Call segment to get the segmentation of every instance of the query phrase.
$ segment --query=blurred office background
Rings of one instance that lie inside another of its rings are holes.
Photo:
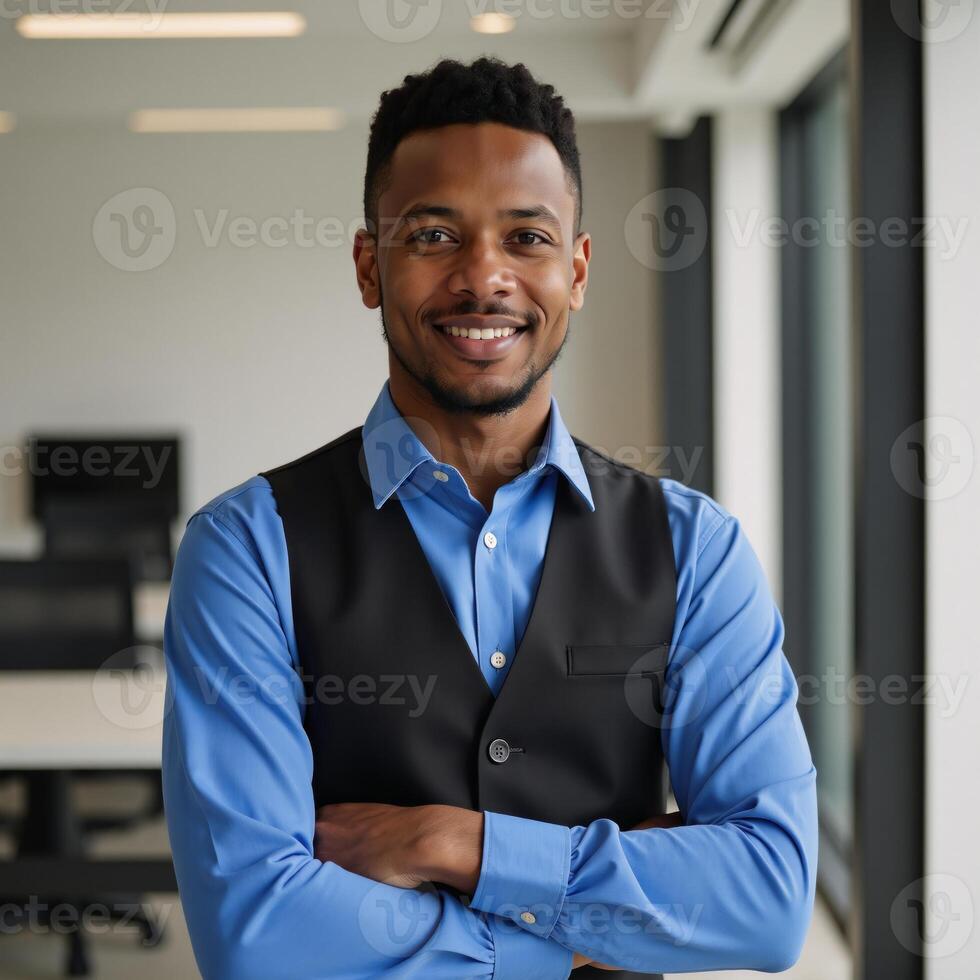
[[[974,471],[980,338],[974,324],[980,158],[980,19],[971,0],[574,0],[494,3],[386,0],[161,0],[157,3],[8,0],[0,9],[0,897],[0,977],[197,975],[168,868],[158,777],[161,634],[171,560],[187,516],[212,496],[361,422],[388,373],[378,316],[361,305],[349,253],[360,206],[369,119],[381,91],[444,56],[522,61],[562,93],[577,115],[584,182],[584,228],[594,236],[589,291],[555,375],[555,390],[571,431],[629,463],[709,491],[744,522],[787,620],[786,652],[800,680],[801,709],[818,769],[821,812],[820,894],[811,934],[793,977],[817,980],[973,980],[980,975],[980,852],[975,839],[980,708],[974,672],[980,636],[974,609],[980,546],[980,486]],[[34,895],[49,908],[67,895],[131,912],[75,933],[69,903],[60,929],[39,913],[9,911]],[[127,37],[128,26],[122,12],[149,16]],[[194,21],[180,14],[261,14]]]

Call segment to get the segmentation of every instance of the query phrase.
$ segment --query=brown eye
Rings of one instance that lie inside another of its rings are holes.
[[[425,245],[436,244],[444,243],[428,236],[441,235],[447,235],[444,230],[436,228],[424,229],[414,234],[409,241]]]
[[[519,242],[518,244],[532,246],[539,243],[547,243],[547,239],[538,233],[533,231],[522,231],[517,233],[516,237],[520,239],[527,236],[538,240],[537,242],[524,240]]]

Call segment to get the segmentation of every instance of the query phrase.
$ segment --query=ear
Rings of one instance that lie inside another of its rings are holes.
[[[591,255],[591,236],[587,233],[581,232],[574,243],[572,266],[573,270],[573,278],[570,295],[569,306],[571,311],[578,311],[583,307],[588,278],[588,267]]]
[[[362,296],[362,301],[367,308],[376,310],[380,305],[379,268],[377,258],[377,244],[375,238],[364,228],[360,228],[355,234],[353,249],[353,257],[358,286]]]

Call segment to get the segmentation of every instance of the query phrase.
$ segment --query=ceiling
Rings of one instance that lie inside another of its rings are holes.
[[[129,111],[147,107],[336,106],[355,122],[368,120],[383,89],[396,86],[405,74],[422,70],[444,56],[465,60],[492,53],[512,62],[524,61],[538,77],[556,85],[581,120],[641,118],[676,130],[700,112],[732,104],[782,104],[847,40],[847,0],[785,0],[785,10],[746,65],[736,68],[728,57],[707,48],[732,0],[496,0],[416,0],[56,0],[58,10],[90,9],[92,4],[136,11],[296,10],[305,16],[309,29],[298,38],[233,40],[28,40],[17,34],[13,12],[43,12],[51,0],[1,0],[0,5],[0,109],[16,113],[19,129],[57,125],[124,126]],[[505,35],[479,35],[468,28],[471,14],[493,9],[515,13],[516,29]],[[389,8],[409,26],[401,28],[386,15]]]

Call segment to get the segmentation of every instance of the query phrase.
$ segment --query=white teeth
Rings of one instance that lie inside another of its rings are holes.
[[[491,339],[511,336],[513,334],[517,332],[517,328],[509,326],[505,327],[487,328],[461,328],[454,325],[446,325],[441,328],[445,333],[455,336],[471,339]]]

